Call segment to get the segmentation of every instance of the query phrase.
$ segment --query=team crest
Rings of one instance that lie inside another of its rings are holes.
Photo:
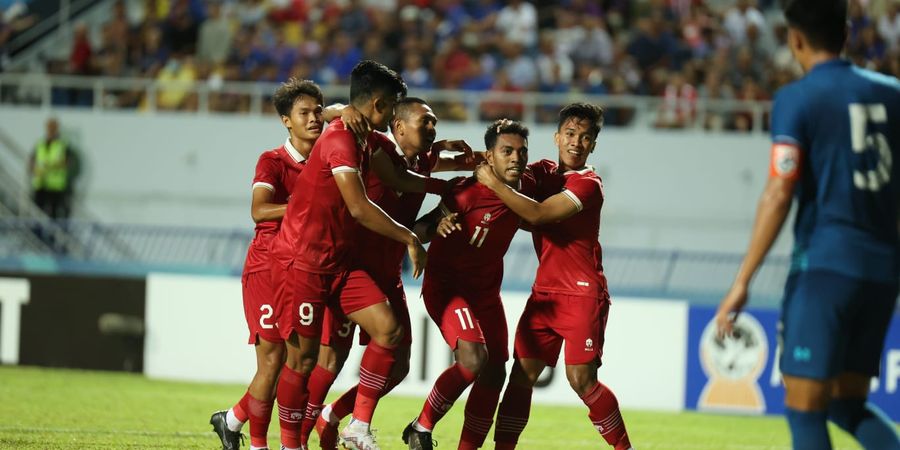
[[[592,351],[594,342],[593,341],[591,338],[589,338],[585,340],[585,351]]]
[[[489,222],[492,216],[491,217],[491,213],[485,213],[483,217],[482,222],[485,223]]]

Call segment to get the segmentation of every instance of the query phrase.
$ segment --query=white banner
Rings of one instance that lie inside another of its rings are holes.
[[[253,347],[247,344],[248,334],[243,312],[239,278],[151,274],[147,280],[145,354],[144,371],[148,377],[194,381],[248,383],[256,369]],[[688,307],[686,302],[662,300],[614,298],[607,327],[603,366],[599,371],[599,378],[614,391],[625,408],[664,410],[682,410],[684,399]],[[410,375],[394,391],[400,394],[426,397],[436,377],[451,363],[451,354],[440,333],[427,314],[419,296],[419,286],[408,286],[407,291],[411,313],[413,339]],[[559,367],[542,375],[533,400],[540,403],[580,404],[580,400],[568,386],[561,357]],[[503,298],[510,330],[511,346],[516,324],[527,299],[529,292],[503,291]],[[355,347],[333,389],[342,391],[356,383],[362,348]]]

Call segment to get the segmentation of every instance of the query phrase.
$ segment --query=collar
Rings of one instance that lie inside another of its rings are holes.
[[[407,169],[413,167],[415,163],[416,158],[415,157],[411,160],[406,156],[396,139],[392,134],[391,136],[391,140],[394,144],[394,151],[399,155],[401,159],[404,163]]]
[[[595,171],[594,167],[590,165],[587,165],[583,167],[583,168],[575,170],[570,170],[563,172],[563,175],[567,175],[576,174],[583,175],[591,172],[595,172]]]
[[[295,149],[290,140],[290,135],[286,140],[284,147],[288,153],[292,158],[295,162],[299,163],[303,162],[306,158]]]

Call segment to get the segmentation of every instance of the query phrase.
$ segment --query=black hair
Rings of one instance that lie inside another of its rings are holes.
[[[798,30],[805,36],[811,47],[833,53],[840,53],[847,38],[847,27],[848,5],[847,0],[783,0],[783,10],[789,26]]]
[[[369,60],[363,60],[353,68],[350,78],[350,102],[355,105],[367,101],[373,97],[378,95],[390,97],[405,97],[407,93],[407,86],[400,75],[383,64]]]
[[[557,131],[559,132],[564,124],[571,119],[575,119],[579,122],[584,120],[588,121],[590,125],[589,130],[595,140],[602,128],[604,120],[604,112],[602,108],[596,105],[582,102],[576,102],[566,106],[558,113],[558,124]]]
[[[412,108],[415,105],[422,105],[429,106],[425,100],[418,97],[404,97],[395,104],[394,111],[394,117],[390,125],[393,132],[396,121],[404,121],[408,119]]]
[[[484,136],[485,148],[489,151],[493,149],[500,134],[516,134],[527,140],[529,135],[529,129],[520,122],[507,119],[498,119],[490,124],[487,129]]]
[[[278,114],[282,116],[290,116],[294,104],[301,96],[305,95],[311,97],[316,100],[320,105],[324,104],[324,99],[323,94],[319,86],[313,81],[295,78],[290,78],[277,89],[273,96],[272,101]]]

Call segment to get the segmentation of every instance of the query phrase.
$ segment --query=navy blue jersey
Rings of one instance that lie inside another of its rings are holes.
[[[900,252],[898,246],[898,203],[900,199],[900,160],[900,80],[853,66],[846,60],[835,59],[817,65],[803,78],[784,87],[777,93],[772,116],[773,174],[791,173],[795,162],[787,161],[787,168],[775,160],[779,151],[795,151],[799,153],[798,180],[795,192],[798,208],[795,226],[794,271],[825,269],[856,278],[880,281],[895,281],[900,274]]]

